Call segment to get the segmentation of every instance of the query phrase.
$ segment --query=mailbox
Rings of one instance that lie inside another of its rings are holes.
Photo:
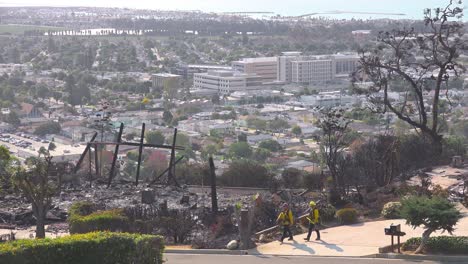
[[[396,225],[393,225],[393,223],[390,227],[390,231],[393,233],[401,232],[401,226],[400,224]]]
[[[390,228],[384,228],[385,235],[392,235],[391,230]]]
[[[385,235],[399,235],[397,234],[401,233],[401,226],[400,224],[396,225],[393,225],[393,224],[388,228],[386,228],[384,229]]]
[[[401,231],[401,226],[400,224],[396,225],[391,224],[389,228],[384,228],[385,235],[387,235],[391,236],[391,249],[393,253],[394,249],[393,251],[394,245],[394,236],[397,236],[398,244],[398,253],[400,253],[400,237],[406,235],[406,233]]]

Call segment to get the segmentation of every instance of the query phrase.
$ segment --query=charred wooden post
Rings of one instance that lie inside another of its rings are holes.
[[[108,187],[110,187],[114,175],[115,169],[115,168],[118,156],[119,147],[121,142],[121,138],[123,133],[124,125],[122,122],[119,129],[119,132],[117,138],[117,143],[119,143],[115,146],[115,150],[114,153],[111,167],[108,180]]]
[[[168,184],[169,186],[174,179],[175,182],[175,174],[174,176],[175,168],[174,164],[175,160],[175,150],[177,134],[177,128],[174,129],[174,130],[172,146],[171,150],[171,154],[170,158],[168,176]]]
[[[89,158],[89,178],[88,176],[89,183],[89,187],[92,187],[92,153],[90,149],[88,154]]]
[[[94,145],[95,153],[95,157],[94,155],[95,161],[95,166],[96,176],[100,176],[99,161],[100,163],[98,155],[99,150],[98,152],[98,145],[96,144]],[[102,145],[102,149],[104,146],[106,145]],[[102,151],[101,149],[100,151]]]
[[[211,184],[211,195],[212,209],[213,217],[215,220],[218,210],[217,191],[216,182],[216,178],[214,162],[212,157],[209,157],[210,176]]]
[[[88,152],[90,152],[90,147],[91,147],[90,143],[92,142],[96,139],[97,135],[97,133],[94,133],[94,134],[90,141],[87,145],[84,151],[80,157],[80,158],[74,169],[74,173],[76,173],[78,170],[85,157]]]
[[[249,212],[250,211],[242,209],[240,213],[240,221],[239,225],[240,237],[240,249],[244,249],[242,250],[249,249],[251,246],[251,239],[249,229]]]
[[[137,165],[136,178],[135,185],[137,186],[139,181],[140,171],[142,155],[144,141],[145,131],[145,123],[143,123],[142,126],[141,136],[140,139],[139,152]]]

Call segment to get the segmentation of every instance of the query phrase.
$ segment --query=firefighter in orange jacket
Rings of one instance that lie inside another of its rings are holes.
[[[288,204],[284,203],[282,207],[282,211],[279,215],[277,220],[278,224],[282,226],[283,228],[283,234],[280,240],[282,244],[284,239],[288,236],[289,236],[289,240],[293,240],[293,236],[291,231],[290,228],[294,223],[293,215],[291,210],[289,208]]]
[[[309,222],[309,225],[308,234],[306,238],[304,238],[304,240],[309,241],[311,236],[312,231],[315,230],[317,236],[316,240],[320,240],[320,233],[318,229],[317,230],[317,226],[320,222],[320,218],[319,211],[317,207],[315,202],[311,201],[309,204],[310,205],[310,209],[309,214],[306,218]]]

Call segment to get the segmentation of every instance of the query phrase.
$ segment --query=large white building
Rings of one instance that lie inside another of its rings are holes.
[[[358,54],[316,55],[309,55],[305,56],[298,52],[285,52],[277,58],[278,71],[277,72],[277,80],[286,83],[299,83],[303,84],[329,81],[341,76],[347,76],[355,70],[359,59]]]
[[[152,82],[153,88],[157,88],[162,89],[168,87],[166,88],[176,89],[180,87],[181,80],[181,76],[179,75],[167,73],[158,73],[156,74],[152,74],[151,78]]]
[[[261,79],[258,75],[240,73],[232,71],[209,71],[206,73],[194,73],[194,89],[199,90],[209,90],[213,92],[222,95],[226,95],[236,91],[242,91],[250,89],[257,89],[262,84]]]
[[[271,82],[277,80],[277,70],[278,66],[276,57],[261,57],[257,58],[245,58],[239,61],[232,62],[232,67],[235,71],[251,75],[255,75],[259,76],[260,80],[263,82]]]

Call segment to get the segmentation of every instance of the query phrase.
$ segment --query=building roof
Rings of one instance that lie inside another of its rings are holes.
[[[277,57],[258,57],[256,58],[242,58],[244,59],[237,61],[232,62],[234,63],[247,63],[264,62],[275,62],[277,61]]]
[[[24,102],[20,104],[21,108],[20,112],[25,115],[29,115],[33,111],[34,107],[32,104],[26,103],[24,103]]]
[[[152,76],[159,77],[181,77],[181,75],[174,74],[168,73],[155,73],[157,74],[152,74]]]
[[[296,168],[301,169],[306,167],[317,166],[319,166],[318,165],[312,162],[307,161],[303,160],[297,160],[299,161],[294,161],[289,163],[286,167],[289,168]]]

